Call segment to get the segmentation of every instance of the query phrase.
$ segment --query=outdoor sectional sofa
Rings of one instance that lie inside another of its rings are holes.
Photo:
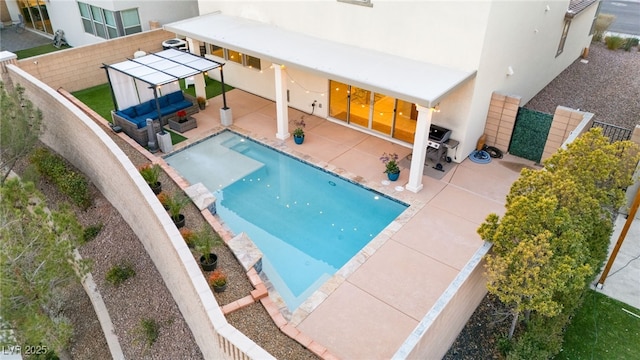
[[[112,111],[113,122],[115,126],[119,126],[126,134],[132,138],[142,146],[147,146],[148,142],[148,137],[146,120],[150,119],[154,120],[154,133],[159,131],[160,127],[168,124],[169,119],[177,118],[176,113],[180,110],[185,110],[188,116],[199,112],[199,108],[196,99],[192,96],[181,91],[178,91],[158,97],[158,102],[160,106],[160,119],[158,119],[158,113],[156,106],[155,99],[150,100],[128,108],[116,111]]]

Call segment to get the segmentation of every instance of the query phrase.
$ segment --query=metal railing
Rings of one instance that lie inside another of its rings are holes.
[[[591,127],[601,127],[603,130],[603,135],[609,138],[610,142],[629,140],[631,139],[632,131],[631,129],[628,129],[614,125],[596,121],[594,121]]]

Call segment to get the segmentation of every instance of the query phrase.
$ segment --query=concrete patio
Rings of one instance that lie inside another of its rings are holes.
[[[387,359],[392,357],[464,267],[484,243],[475,231],[490,212],[503,214],[505,195],[523,167],[534,167],[533,162],[507,155],[488,164],[477,164],[467,160],[453,166],[441,180],[423,176],[424,189],[416,194],[403,189],[408,177],[408,170],[404,168],[398,181],[386,185],[383,165],[379,159],[383,152],[395,152],[402,158],[411,152],[410,148],[313,116],[305,115],[305,143],[297,146],[292,137],[284,141],[276,139],[276,110],[273,102],[236,89],[227,93],[227,101],[233,112],[234,123],[230,128],[285,151],[412,205],[366,248],[308,301],[292,314],[281,308],[289,323],[341,359]],[[184,133],[189,139],[176,145],[177,150],[221,130],[219,110],[222,106],[221,98],[210,99],[207,109],[195,115],[199,127]],[[289,109],[289,121],[301,118],[303,112]],[[274,303],[280,301],[275,294]]]

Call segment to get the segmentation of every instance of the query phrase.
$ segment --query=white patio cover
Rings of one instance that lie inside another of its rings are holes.
[[[153,88],[160,89],[164,93],[180,90],[176,82],[180,79],[185,78],[220,67],[224,64],[186,52],[174,49],[168,49],[159,52],[105,66],[108,71],[111,84],[119,110],[154,98]]]
[[[373,50],[366,49],[314,37],[287,30],[268,24],[246,19],[224,15],[220,11],[180,21],[162,26],[165,30],[230,49],[275,63],[295,67],[339,81],[389,95],[427,107],[433,107],[444,97],[459,86],[475,76],[476,71],[465,71],[413,60]]]

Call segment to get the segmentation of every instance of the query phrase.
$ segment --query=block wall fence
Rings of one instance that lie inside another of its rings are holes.
[[[34,106],[42,110],[44,131],[40,138],[42,142],[69,161],[87,176],[97,188],[119,212],[141,241],[177,304],[205,359],[273,359],[273,357],[227,322],[190,250],[182,238],[169,216],[130,160],[101,127],[68,100],[49,86],[14,65],[7,65],[8,74],[12,83],[25,88],[25,96],[33,102]]]
[[[150,53],[163,50],[162,42],[167,39],[176,37],[173,33],[160,29],[131,35],[96,44],[67,49],[16,61],[19,67],[55,89],[62,88],[70,92],[84,89],[108,82],[105,70],[102,68],[103,64],[113,64],[131,58],[136,51],[141,50]]]

